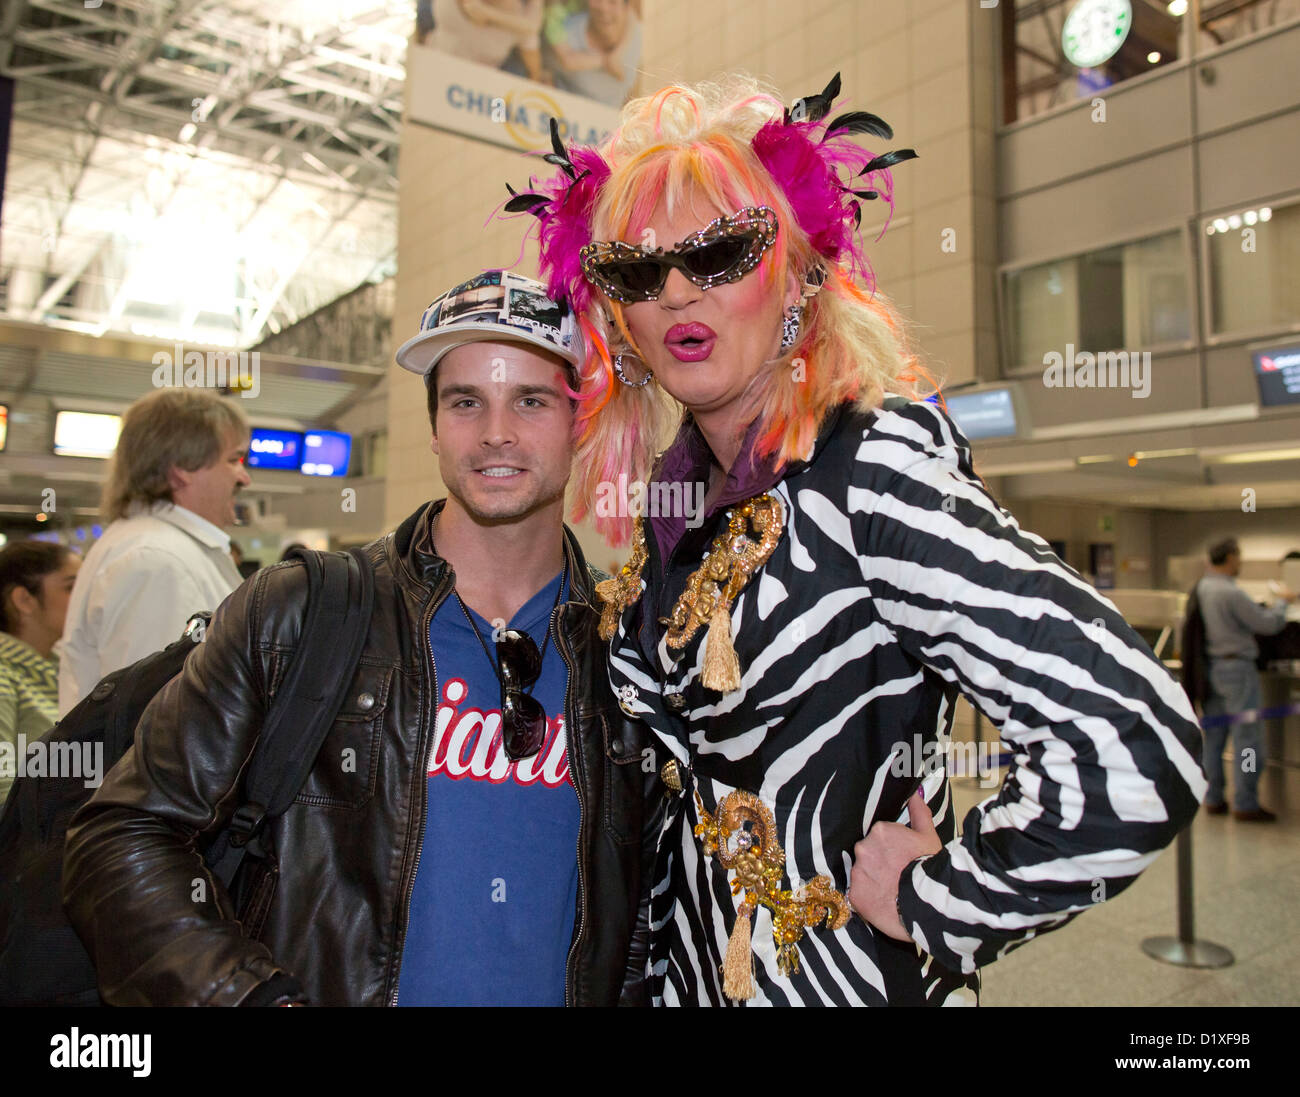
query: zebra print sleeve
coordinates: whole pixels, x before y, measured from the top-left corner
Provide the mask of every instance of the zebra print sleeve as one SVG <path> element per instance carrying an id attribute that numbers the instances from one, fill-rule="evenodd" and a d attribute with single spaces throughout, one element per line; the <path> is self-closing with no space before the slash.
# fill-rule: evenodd
<path id="1" fill-rule="evenodd" d="M 970 972 L 1127 887 L 1191 819 L 1207 787 L 1200 766 L 1200 730 L 1185 694 L 1114 607 L 994 501 L 972 468 L 969 445 L 945 413 L 923 402 L 879 413 L 858 447 L 847 503 L 854 546 L 878 616 L 908 653 L 953 684 L 997 726 L 1015 758 L 999 793 L 967 814 L 960 836 L 936 854 L 910 864 L 900 880 L 899 910 L 916 943 L 952 970 Z"/>

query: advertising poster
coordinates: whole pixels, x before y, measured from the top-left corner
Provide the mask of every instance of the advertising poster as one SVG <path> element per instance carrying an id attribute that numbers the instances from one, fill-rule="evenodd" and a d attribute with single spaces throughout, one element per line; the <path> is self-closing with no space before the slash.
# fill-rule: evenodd
<path id="1" fill-rule="evenodd" d="M 549 124 L 554 116 L 564 140 L 594 145 L 617 125 L 618 110 L 633 92 L 641 53 L 641 0 L 430 0 L 420 4 L 417 37 L 408 55 L 409 120 L 528 151 L 549 148 Z"/>

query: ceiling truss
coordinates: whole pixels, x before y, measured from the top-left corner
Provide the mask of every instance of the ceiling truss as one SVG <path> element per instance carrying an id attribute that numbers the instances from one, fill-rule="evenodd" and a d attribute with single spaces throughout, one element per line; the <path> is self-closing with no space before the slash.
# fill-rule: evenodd
<path id="1" fill-rule="evenodd" d="M 7 0 L 0 21 L 0 72 L 16 80 L 11 150 L 0 240 L 0 316 L 98 333 L 114 330 L 248 346 L 372 278 L 391 274 L 395 259 L 397 169 L 406 40 L 412 29 L 414 4 L 403 0 L 135 0 Z M 207 271 L 217 291 L 168 302 L 158 275 L 160 240 L 175 240 L 173 263 L 218 265 L 204 241 L 215 241 L 232 272 Z"/>

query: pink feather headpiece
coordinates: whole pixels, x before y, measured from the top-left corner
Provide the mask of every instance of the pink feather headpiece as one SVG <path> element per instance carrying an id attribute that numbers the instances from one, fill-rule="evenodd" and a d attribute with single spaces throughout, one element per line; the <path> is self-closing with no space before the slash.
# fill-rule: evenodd
<path id="1" fill-rule="evenodd" d="M 855 275 L 869 278 L 869 265 L 857 237 L 861 222 L 861 201 L 882 198 L 891 208 L 886 227 L 893 211 L 893 183 L 890 167 L 918 156 L 913 149 L 900 149 L 875 157 L 848 138 L 853 134 L 866 133 L 888 140 L 893 138 L 892 128 L 878 116 L 864 111 L 846 112 L 821 125 L 841 87 L 838 72 L 820 94 L 797 99 L 781 120 L 772 119 L 757 131 L 752 143 L 755 154 L 780 188 L 815 251 L 834 263 L 846 263 Z M 843 176 L 859 182 L 843 183 Z"/>
<path id="2" fill-rule="evenodd" d="M 591 241 L 593 212 L 599 192 L 610 177 L 610 166 L 594 147 L 573 145 L 567 151 L 560 139 L 556 121 L 552 118 L 550 125 L 553 150 L 544 159 L 560 167 L 561 171 L 539 185 L 532 177 L 529 181 L 531 191 L 519 193 L 506 184 L 512 196 L 502 209 L 508 213 L 528 211 L 538 219 L 540 270 L 553 300 L 565 300 L 578 315 L 585 313 L 591 300 L 591 291 L 581 271 L 579 251 Z"/>
<path id="3" fill-rule="evenodd" d="M 893 212 L 893 183 L 890 167 L 918 156 L 913 149 L 900 149 L 875 157 L 848 138 L 862 132 L 890 140 L 894 131 L 879 117 L 864 111 L 847 112 L 821 124 L 841 88 L 838 72 L 820 94 L 799 98 L 783 115 L 764 124 L 752 139 L 753 151 L 783 193 L 814 250 L 833 263 L 846 263 L 854 276 L 869 278 L 869 265 L 857 237 L 861 222 L 861 200 L 883 199 Z M 567 300 L 578 314 L 585 312 L 591 301 L 591 289 L 581 271 L 579 251 L 592 240 L 592 217 L 599 193 L 611 175 L 609 165 L 595 148 L 575 145 L 566 150 L 551 119 L 552 152 L 544 158 L 562 171 L 540 183 L 530 177 L 530 190 L 519 194 L 507 184 L 511 197 L 502 208 L 506 213 L 531 212 L 538 220 L 540 271 L 553 298 Z"/>

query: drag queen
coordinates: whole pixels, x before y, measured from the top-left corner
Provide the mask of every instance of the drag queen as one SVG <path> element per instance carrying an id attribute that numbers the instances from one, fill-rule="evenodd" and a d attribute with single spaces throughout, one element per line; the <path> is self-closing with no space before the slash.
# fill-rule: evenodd
<path id="1" fill-rule="evenodd" d="M 909 352 L 900 317 L 875 287 L 858 232 L 863 209 L 892 210 L 892 167 L 914 155 L 909 149 L 874 156 L 857 142 L 890 140 L 889 126 L 870 113 L 832 111 L 839 77 L 821 93 L 784 105 L 752 82 L 669 88 L 625 106 L 619 130 L 599 149 L 554 145 L 556 172 L 506 203 L 537 218 L 542 275 L 576 310 L 588 345 L 579 399 L 577 500 L 614 544 L 631 544 L 627 565 L 601 587 L 611 680 L 622 707 L 654 730 L 668 799 L 651 887 L 651 992 L 663 1004 L 957 1004 L 977 1001 L 978 968 L 1128 886 L 1188 822 L 1204 792 L 1199 729 L 1185 695 L 1111 604 L 998 505 L 972 467 L 971 448 Z M 956 825 L 943 759 L 959 692 L 996 723 L 1014 758 L 999 790 Z M 704 496 L 703 516 L 663 505 L 632 521 L 624 508 L 593 507 L 615 482 L 648 482 L 651 503 Z"/>

